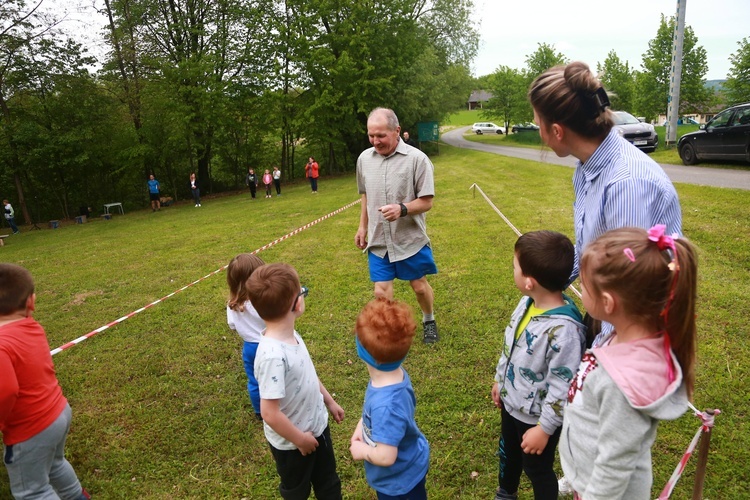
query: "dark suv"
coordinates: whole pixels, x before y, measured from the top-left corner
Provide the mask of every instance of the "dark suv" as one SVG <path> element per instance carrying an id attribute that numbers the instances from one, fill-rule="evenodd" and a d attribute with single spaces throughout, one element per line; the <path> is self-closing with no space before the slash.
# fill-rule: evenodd
<path id="1" fill-rule="evenodd" d="M 678 142 L 679 155 L 685 165 L 692 165 L 697 163 L 701 160 L 715 159 L 728 160 L 742 160 L 750 162 L 750 103 L 744 103 L 729 108 L 719 113 L 704 125 L 700 125 L 700 130 L 683 135 Z"/>

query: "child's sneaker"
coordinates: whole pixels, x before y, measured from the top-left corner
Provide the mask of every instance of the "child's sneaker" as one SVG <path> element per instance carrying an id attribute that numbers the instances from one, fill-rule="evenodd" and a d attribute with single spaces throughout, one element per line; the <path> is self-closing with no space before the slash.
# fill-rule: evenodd
<path id="1" fill-rule="evenodd" d="M 427 344 L 431 344 L 436 342 L 439 340 L 438 329 L 435 320 L 423 322 L 423 328 L 424 336 L 423 341 Z"/>
<path id="2" fill-rule="evenodd" d="M 572 496 L 574 493 L 572 486 L 567 479 L 563 475 L 558 481 L 558 495 L 563 497 L 568 496 Z"/>
<path id="3" fill-rule="evenodd" d="M 518 496 L 517 494 L 511 494 L 507 493 L 504 489 L 500 488 L 498 488 L 495 495 L 494 500 L 515 500 L 519 497 Z"/>

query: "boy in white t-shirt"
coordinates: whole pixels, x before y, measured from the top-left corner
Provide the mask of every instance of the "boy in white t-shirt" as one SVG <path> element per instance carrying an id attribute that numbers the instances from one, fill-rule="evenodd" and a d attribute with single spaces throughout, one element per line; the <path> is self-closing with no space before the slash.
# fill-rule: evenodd
<path id="1" fill-rule="evenodd" d="M 344 417 L 344 410 L 339 406 L 319 380 L 304 341 L 294 328 L 295 320 L 304 313 L 307 289 L 300 286 L 299 277 L 292 266 L 278 263 L 262 266 L 253 272 L 247 283 L 250 299 L 259 315 L 266 323 L 266 328 L 259 344 L 255 361 L 255 374 L 259 383 L 264 430 L 281 480 L 279 489 L 283 499 L 308 499 L 312 485 L 317 499 L 341 499 L 341 486 L 329 431 L 327 407 L 336 422 L 340 423 Z"/>

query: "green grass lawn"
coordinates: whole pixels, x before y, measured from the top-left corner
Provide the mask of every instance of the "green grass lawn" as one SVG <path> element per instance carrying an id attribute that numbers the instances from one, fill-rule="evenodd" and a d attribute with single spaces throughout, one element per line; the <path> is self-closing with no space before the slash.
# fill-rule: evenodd
<path id="1" fill-rule="evenodd" d="M 75 414 L 66 452 L 86 488 L 101 499 L 277 498 L 277 476 L 260 424 L 254 420 L 247 392 L 239 337 L 226 327 L 225 303 L 228 288 L 222 271 L 54 357 L 57 373 Z M 572 169 L 443 146 L 435 159 L 437 197 L 427 223 L 440 273 L 432 278 L 442 340 L 431 347 L 416 342 L 405 363 L 417 395 L 417 421 L 432 446 L 428 490 L 431 498 L 491 498 L 496 487 L 499 414 L 489 397 L 503 330 L 520 295 L 512 280 L 512 251 L 516 236 L 469 185 L 476 182 L 520 230 L 552 229 L 572 235 Z M 248 194 L 204 198 L 201 209 L 185 202 L 154 213 L 146 209 L 83 225 L 67 224 L 56 230 L 27 231 L 11 237 L 0 251 L 3 260 L 26 266 L 36 278 L 37 318 L 46 329 L 52 349 L 98 328 L 225 266 L 236 253 L 253 250 L 358 199 L 354 175 L 321 179 L 318 196 L 311 195 L 306 184 L 284 186 L 283 197 L 250 201 Z M 711 445 L 704 498 L 745 498 L 749 489 L 750 427 L 747 416 L 750 343 L 746 342 L 750 311 L 750 195 L 749 191 L 678 185 L 684 216 L 684 231 L 700 248 L 699 360 L 695 404 L 700 408 L 721 408 Z M 330 425 L 346 499 L 375 498 L 365 481 L 362 464 L 351 461 L 347 444 L 359 416 L 367 380 L 367 369 L 357 357 L 352 332 L 357 313 L 372 296 L 365 257 L 353 244 L 360 209 L 357 205 L 260 253 L 265 262 L 285 261 L 295 266 L 310 292 L 297 328 L 306 341 L 321 379 L 347 413 L 343 425 Z M 698 419 L 689 415 L 662 425 L 653 451 L 655 493 L 664 485 L 699 425 Z M 690 498 L 696 457 L 692 459 L 672 498 Z M 419 310 L 409 286 L 398 282 L 395 294 Z M 8 498 L 7 476 L 0 473 L 0 498 Z M 530 486 L 524 479 L 520 498 L 532 498 Z"/>

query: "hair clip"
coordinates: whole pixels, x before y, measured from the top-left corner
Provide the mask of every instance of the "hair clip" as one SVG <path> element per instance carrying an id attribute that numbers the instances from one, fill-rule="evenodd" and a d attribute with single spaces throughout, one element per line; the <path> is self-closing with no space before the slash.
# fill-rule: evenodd
<path id="1" fill-rule="evenodd" d="M 610 105 L 610 102 L 607 93 L 603 87 L 599 87 L 594 92 L 583 91 L 579 91 L 579 95 L 582 97 L 583 107 L 585 111 L 589 114 L 591 118 L 595 118 L 600 115 L 603 110 Z"/>
<path id="2" fill-rule="evenodd" d="M 610 102 L 607 93 L 603 87 L 599 87 L 593 94 L 594 101 L 595 101 L 598 107 L 601 111 L 610 106 Z"/>
<path id="3" fill-rule="evenodd" d="M 628 247 L 628 248 L 623 249 L 623 252 L 631 262 L 635 262 L 636 260 L 635 256 L 631 248 Z"/>

